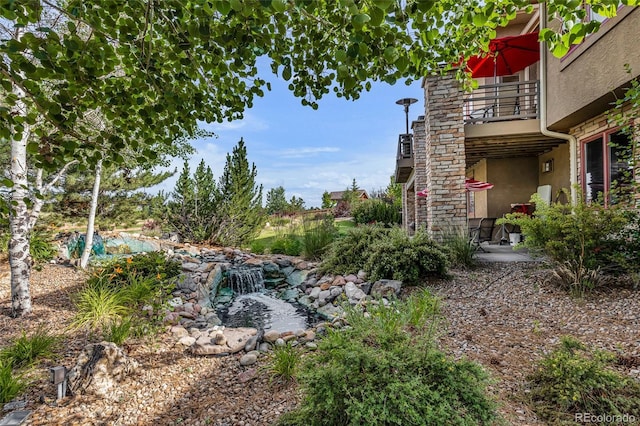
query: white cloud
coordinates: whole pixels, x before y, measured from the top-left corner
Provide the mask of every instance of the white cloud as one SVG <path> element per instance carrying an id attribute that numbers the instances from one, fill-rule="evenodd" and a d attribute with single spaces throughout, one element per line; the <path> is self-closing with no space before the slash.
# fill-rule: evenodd
<path id="1" fill-rule="evenodd" d="M 294 148 L 288 149 L 281 151 L 276 154 L 278 157 L 285 158 L 296 158 L 313 157 L 318 154 L 325 153 L 333 153 L 341 151 L 336 147 L 301 147 L 299 148 Z"/>

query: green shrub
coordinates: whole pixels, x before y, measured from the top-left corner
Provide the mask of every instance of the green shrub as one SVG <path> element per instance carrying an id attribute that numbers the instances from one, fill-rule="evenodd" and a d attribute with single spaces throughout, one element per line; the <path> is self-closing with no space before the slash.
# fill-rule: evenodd
<path id="1" fill-rule="evenodd" d="M 25 332 L 11 343 L 8 347 L 4 348 L 0 351 L 0 361 L 16 369 L 32 366 L 37 358 L 47 358 L 52 356 L 59 341 L 58 337 L 50 333 L 41 327 L 31 336 L 27 337 Z"/>
<path id="2" fill-rule="evenodd" d="M 610 369 L 610 365 L 615 357 L 605 352 L 595 351 L 588 351 L 582 343 L 570 337 L 564 337 L 558 347 L 541 361 L 536 370 L 529 378 L 531 391 L 529 395 L 534 409 L 543 420 L 556 424 L 574 421 L 576 413 L 589 413 L 593 415 L 620 415 L 640 412 L 640 383 L 636 380 L 621 375 Z"/>
<path id="3" fill-rule="evenodd" d="M 555 203 L 548 205 L 535 193 L 531 200 L 536 204 L 536 209 L 532 217 L 518 213 L 509 215 L 498 223 L 506 222 L 519 225 L 525 237 L 524 244 L 533 251 L 538 251 L 547 255 L 564 269 L 558 274 L 565 286 L 573 292 L 591 291 L 607 281 L 593 278 L 602 273 L 613 272 L 622 268 L 620 253 L 627 253 L 634 264 L 640 259 L 637 253 L 631 254 L 626 248 L 640 245 L 637 233 L 628 233 L 632 215 L 622 206 L 610 206 L 606 208 L 602 205 L 594 202 L 589 204 L 581 196 L 574 206 Z"/>
<path id="4" fill-rule="evenodd" d="M 284 254 L 292 256 L 299 256 L 302 252 L 302 243 L 299 238 L 294 235 L 290 234 L 282 237 L 276 237 L 272 244 L 269 251 L 273 254 Z"/>
<path id="5" fill-rule="evenodd" d="M 324 216 L 326 217 L 317 218 L 313 220 L 305 220 L 303 224 L 304 231 L 303 236 L 303 254 L 306 259 L 319 259 L 327 248 L 334 240 L 337 234 L 337 230 L 334 224 L 334 218 L 331 216 Z"/>
<path id="6" fill-rule="evenodd" d="M 380 199 L 369 199 L 356 204 L 352 209 L 352 213 L 353 219 L 356 224 L 368 224 L 379 223 L 389 226 L 401 223 L 401 214 L 398 208 L 392 204 Z"/>
<path id="7" fill-rule="evenodd" d="M 21 375 L 14 374 L 11 363 L 0 359 L 0 403 L 3 404 L 9 402 L 22 392 L 27 387 L 27 383 Z"/>
<path id="8" fill-rule="evenodd" d="M 373 281 L 381 279 L 391 279 L 400 280 L 407 284 L 417 284 L 423 279 L 429 276 L 442 276 L 446 274 L 448 265 L 447 256 L 439 244 L 429 238 L 425 231 L 418 231 L 413 237 L 409 237 L 405 231 L 399 228 L 393 228 L 386 237 L 374 242 L 371 246 L 364 268 L 369 274 L 369 278 Z"/>
<path id="9" fill-rule="evenodd" d="M 374 225 L 367 225 L 349 229 L 344 236 L 335 240 L 329 247 L 323 258 L 321 269 L 322 272 L 330 272 L 340 274 L 349 274 L 363 269 L 368 258 L 371 245 L 376 241 L 386 237 L 389 233 L 389 229 Z"/>
<path id="10" fill-rule="evenodd" d="M 267 247 L 265 242 L 261 240 L 255 240 L 251 242 L 250 247 L 250 251 L 255 254 L 264 254 L 266 251 Z"/>
<path id="11" fill-rule="evenodd" d="M 437 320 L 437 304 L 427 292 L 415 296 L 429 299 L 423 303 L 415 301 L 411 308 L 405 304 L 367 306 L 369 317 L 354 309 L 348 310 L 347 319 L 350 327 L 331 331 L 319 343 L 317 351 L 305 358 L 298 378 L 304 398 L 299 407 L 279 419 L 279 425 L 369 425 L 466 425 L 489 424 L 497 420 L 494 402 L 486 394 L 487 376 L 478 365 L 465 361 L 455 361 L 436 348 L 434 328 L 428 324 Z M 410 318 L 424 326 L 416 328 L 410 324 Z M 415 311 L 409 314 L 407 309 Z"/>
<path id="12" fill-rule="evenodd" d="M 413 237 L 409 237 L 406 232 L 399 228 L 386 228 L 376 225 L 365 225 L 352 229 L 343 237 L 336 240 L 330 247 L 321 266 L 321 271 L 342 274 L 346 274 L 363 270 L 367 272 L 372 280 L 385 279 L 398 279 L 410 284 L 415 284 L 430 275 L 446 276 L 448 264 L 446 252 L 441 246 L 429 238 L 425 231 L 418 231 Z"/>
<path id="13" fill-rule="evenodd" d="M 155 278 L 158 282 L 162 281 L 167 282 L 181 274 L 181 265 L 179 261 L 167 259 L 164 253 L 160 252 L 151 252 L 149 253 L 136 255 L 122 259 L 111 260 L 106 263 L 101 265 L 87 281 L 90 286 L 98 283 L 107 284 L 114 289 L 129 284 L 130 276 Z"/>

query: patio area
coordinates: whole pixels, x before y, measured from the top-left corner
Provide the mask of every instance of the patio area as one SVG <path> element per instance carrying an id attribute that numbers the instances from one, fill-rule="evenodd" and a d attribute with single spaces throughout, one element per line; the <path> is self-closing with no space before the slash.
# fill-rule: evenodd
<path id="1" fill-rule="evenodd" d="M 526 248 L 522 248 L 514 249 L 514 246 L 497 244 L 481 243 L 482 250 L 477 250 L 476 259 L 480 262 L 486 263 L 493 262 L 539 262 L 545 260 L 542 258 L 535 258 L 531 256 Z"/>

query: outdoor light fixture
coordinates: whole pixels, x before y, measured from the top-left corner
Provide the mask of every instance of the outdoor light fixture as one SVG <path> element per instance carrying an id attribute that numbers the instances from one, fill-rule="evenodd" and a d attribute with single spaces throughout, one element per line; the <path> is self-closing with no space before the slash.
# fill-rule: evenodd
<path id="1" fill-rule="evenodd" d="M 396 100 L 396 104 L 404 106 L 404 110 L 406 118 L 406 134 L 409 134 L 408 115 L 410 105 L 417 102 L 417 99 L 413 98 L 404 98 L 397 101 Z"/>
<path id="2" fill-rule="evenodd" d="M 67 387 L 67 383 L 66 379 L 67 371 L 66 367 L 62 366 L 59 366 L 50 368 L 50 382 L 55 385 L 57 385 L 57 392 L 58 390 L 57 399 L 59 400 L 63 399 L 66 395 Z"/>

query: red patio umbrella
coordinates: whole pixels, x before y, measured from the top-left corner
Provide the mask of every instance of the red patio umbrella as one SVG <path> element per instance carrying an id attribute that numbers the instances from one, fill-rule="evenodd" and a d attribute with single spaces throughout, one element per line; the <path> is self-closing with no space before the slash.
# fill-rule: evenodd
<path id="1" fill-rule="evenodd" d="M 540 56 L 538 36 L 538 32 L 534 32 L 515 36 L 511 36 L 494 39 L 489 42 L 489 51 L 479 55 L 472 56 L 467 62 L 467 66 L 473 78 L 486 77 L 494 77 L 513 74 L 540 60 Z"/>
<path id="2" fill-rule="evenodd" d="M 490 183 L 476 180 L 472 178 L 466 178 L 465 181 L 465 188 L 467 191 L 474 192 L 482 191 L 491 189 L 495 186 L 494 185 Z"/>
<path id="3" fill-rule="evenodd" d="M 420 197 L 427 197 L 428 195 L 427 189 L 426 188 L 422 190 L 417 192 L 416 195 Z"/>

